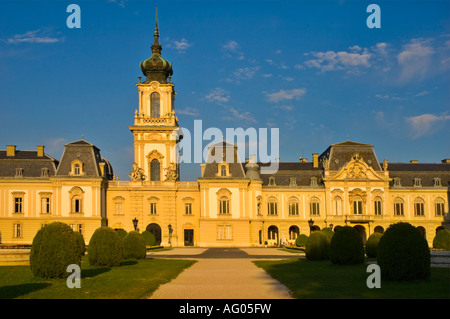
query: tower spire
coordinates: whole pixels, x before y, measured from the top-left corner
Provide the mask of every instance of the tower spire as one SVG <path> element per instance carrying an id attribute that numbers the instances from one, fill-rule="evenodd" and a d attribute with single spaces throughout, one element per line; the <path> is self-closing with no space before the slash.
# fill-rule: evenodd
<path id="1" fill-rule="evenodd" d="M 154 43 L 151 48 L 152 48 L 152 53 L 156 53 L 160 54 L 162 49 L 161 45 L 159 43 L 159 36 L 158 21 L 158 17 L 157 6 L 155 6 L 155 22 L 154 39 Z"/>

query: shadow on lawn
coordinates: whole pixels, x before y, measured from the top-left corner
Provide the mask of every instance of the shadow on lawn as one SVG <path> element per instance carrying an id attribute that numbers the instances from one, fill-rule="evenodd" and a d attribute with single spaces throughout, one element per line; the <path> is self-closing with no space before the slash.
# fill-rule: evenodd
<path id="1" fill-rule="evenodd" d="M 0 299 L 10 299 L 17 298 L 19 297 L 35 291 L 43 289 L 52 285 L 49 283 L 27 283 L 25 284 L 13 285 L 0 287 Z"/>

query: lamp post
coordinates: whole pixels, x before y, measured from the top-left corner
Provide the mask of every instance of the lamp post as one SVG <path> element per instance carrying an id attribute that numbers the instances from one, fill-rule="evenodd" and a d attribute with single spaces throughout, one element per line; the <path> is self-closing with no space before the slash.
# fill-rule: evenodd
<path id="1" fill-rule="evenodd" d="M 310 230 L 310 235 L 312 233 L 312 229 L 314 222 L 312 219 L 312 217 L 308 222 L 308 223 Z"/>
<path id="2" fill-rule="evenodd" d="M 138 231 L 138 227 L 137 229 L 138 224 L 138 220 L 136 217 L 132 220 L 135 231 Z"/>
<path id="3" fill-rule="evenodd" d="M 331 230 L 333 230 L 333 226 L 334 226 L 332 223 L 329 225 Z"/>

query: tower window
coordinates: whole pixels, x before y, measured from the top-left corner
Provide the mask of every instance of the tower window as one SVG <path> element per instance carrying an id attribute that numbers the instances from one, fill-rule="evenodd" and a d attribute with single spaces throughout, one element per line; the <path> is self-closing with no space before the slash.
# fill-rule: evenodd
<path id="1" fill-rule="evenodd" d="M 153 181 L 160 181 L 160 163 L 157 159 L 153 159 L 150 164 L 150 180 Z"/>
<path id="2" fill-rule="evenodd" d="M 160 97 L 159 93 L 155 92 L 154 92 L 150 95 L 150 99 L 151 117 L 154 118 L 159 118 L 160 116 Z"/>

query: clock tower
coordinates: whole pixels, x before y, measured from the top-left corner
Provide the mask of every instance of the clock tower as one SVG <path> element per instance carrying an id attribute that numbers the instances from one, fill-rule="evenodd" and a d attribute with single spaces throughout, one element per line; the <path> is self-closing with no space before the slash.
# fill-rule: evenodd
<path id="1" fill-rule="evenodd" d="M 151 47 L 152 55 L 147 59 L 141 62 L 140 67 L 145 78 L 142 82 L 140 76 L 137 84 L 139 99 L 139 105 L 134 117 L 134 125 L 129 127 L 134 137 L 134 162 L 130 177 L 134 181 L 162 182 L 179 180 L 179 157 L 176 145 L 182 137 L 181 130 L 178 125 L 178 121 L 175 115 L 174 104 L 176 93 L 171 78 L 173 74 L 172 64 L 161 56 L 162 47 L 159 43 L 159 32 L 157 18 L 154 34 L 154 42 Z"/>

